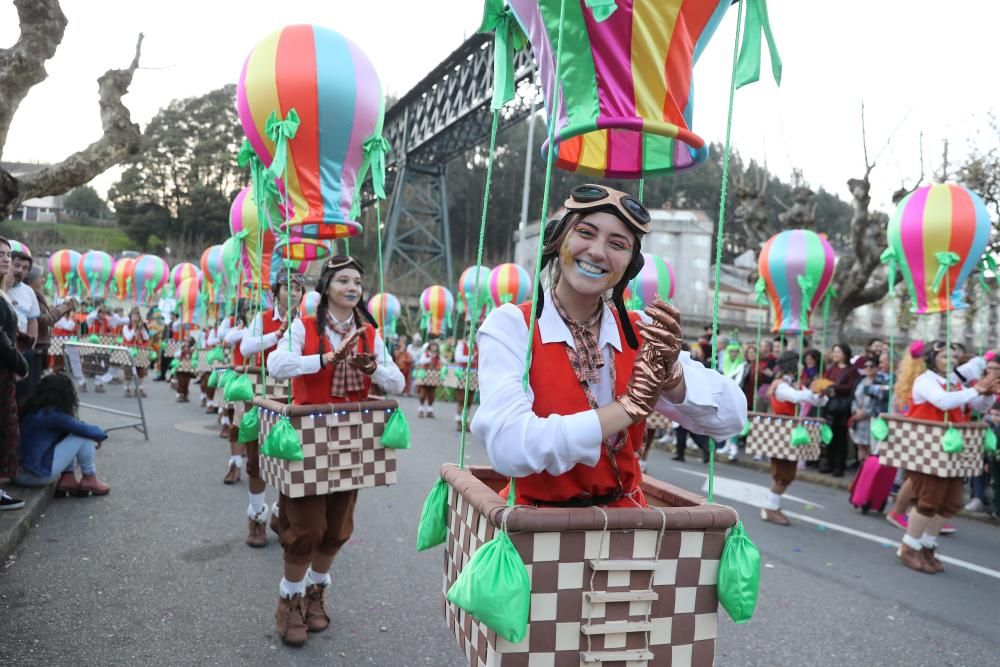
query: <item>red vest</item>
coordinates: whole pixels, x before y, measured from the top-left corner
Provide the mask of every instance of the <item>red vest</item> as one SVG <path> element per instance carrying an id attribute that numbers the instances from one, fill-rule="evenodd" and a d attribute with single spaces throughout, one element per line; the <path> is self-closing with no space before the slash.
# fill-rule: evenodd
<path id="1" fill-rule="evenodd" d="M 112 332 L 109 319 L 97 316 L 89 327 L 89 333 L 99 335 L 110 335 Z"/>
<path id="2" fill-rule="evenodd" d="M 769 393 L 769 399 L 772 413 L 783 416 L 795 416 L 796 408 L 794 403 L 778 399 L 776 395 L 777 383 L 775 383 Z"/>
<path id="3" fill-rule="evenodd" d="M 930 421 L 945 422 L 945 411 L 938 408 L 929 401 L 918 404 L 912 402 L 906 415 L 910 418 Z M 961 423 L 969 421 L 964 408 L 954 408 L 947 411 L 947 421 L 955 423 Z M 947 385 L 943 383 L 939 383 L 943 389 L 947 390 Z"/>
<path id="4" fill-rule="evenodd" d="M 282 325 L 282 321 L 273 317 L 274 309 L 267 309 L 262 315 L 262 322 L 263 334 L 266 335 L 278 331 Z M 264 351 L 264 362 L 266 365 L 267 359 L 274 348 L 270 348 Z"/>
<path id="5" fill-rule="evenodd" d="M 144 331 L 141 324 L 136 329 L 136 330 L 131 341 L 123 339 L 123 343 L 125 346 L 142 348 L 150 346 L 150 341 L 142 339 Z M 124 325 L 122 328 L 124 334 Z"/>
<path id="6" fill-rule="evenodd" d="M 572 368 L 563 342 L 542 343 L 540 331 L 536 325 L 532 344 L 532 360 L 528 379 L 534 393 L 533 412 L 543 418 L 553 414 L 568 415 L 591 409 L 584 392 Z M 595 467 L 578 464 L 562 475 L 554 476 L 546 472 L 536 473 L 516 479 L 517 503 L 527 504 L 564 501 L 587 493 L 593 496 L 606 496 L 615 492 L 617 488 L 615 474 L 603 445 L 601 456 Z M 621 498 L 606 507 L 631 507 L 648 505 L 641 490 L 642 475 L 637 455 L 642 446 L 646 428 L 645 421 L 640 421 L 626 429 L 628 441 L 615 456 L 625 493 L 637 491 L 631 498 Z M 613 312 L 624 351 L 613 354 L 616 372 L 615 396 L 623 394 L 628 385 L 637 351 L 627 345 L 617 314 Z M 531 302 L 519 305 L 527 323 L 530 318 Z M 638 313 L 628 313 L 633 324 L 639 319 Z M 635 331 L 641 344 L 641 335 Z M 507 496 L 507 489 L 500 495 Z"/>
<path id="7" fill-rule="evenodd" d="M 364 374 L 362 390 L 350 394 L 347 398 L 331 396 L 331 390 L 334 365 L 329 365 L 312 374 L 299 376 L 292 379 L 292 395 L 294 405 L 319 405 L 335 403 L 357 402 L 367 400 L 371 386 L 371 377 Z M 306 356 L 320 354 L 324 351 L 330 351 L 329 341 L 324 339 L 322 347 L 320 337 L 316 329 L 316 319 L 314 314 L 300 318 L 306 334 L 301 355 Z M 366 323 L 364 327 L 364 332 L 358 343 L 358 352 L 371 353 L 375 350 L 375 328 Z"/>

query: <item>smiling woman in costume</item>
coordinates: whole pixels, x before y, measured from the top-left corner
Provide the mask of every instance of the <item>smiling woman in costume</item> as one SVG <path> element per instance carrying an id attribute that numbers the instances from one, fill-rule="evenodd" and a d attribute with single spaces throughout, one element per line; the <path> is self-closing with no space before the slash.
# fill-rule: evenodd
<path id="1" fill-rule="evenodd" d="M 316 288 L 321 296 L 315 315 L 295 319 L 267 360 L 267 371 L 278 380 L 292 378 L 292 400 L 297 406 L 365 401 L 374 383 L 390 392 L 401 393 L 404 387 L 404 377 L 385 350 L 374 319 L 364 305 L 362 283 L 364 268 L 359 261 L 348 256 L 335 256 L 327 261 Z M 329 571 L 335 556 L 351 536 L 357 489 L 325 495 L 294 498 L 279 495 L 279 520 L 285 565 L 276 617 L 278 634 L 285 643 L 299 646 L 306 641 L 309 632 L 323 631 L 331 622 L 324 607 L 324 592 L 330 581 Z"/>
<path id="2" fill-rule="evenodd" d="M 549 286 L 539 294 L 527 393 L 521 384 L 526 360 L 531 303 L 506 304 L 491 313 L 478 333 L 481 405 L 472 423 L 472 431 L 484 442 L 491 462 L 499 473 L 517 478 L 517 503 L 556 507 L 645 507 L 639 461 L 647 415 L 656 410 L 691 431 L 723 440 L 739 433 L 746 418 L 746 399 L 737 384 L 693 360 L 681 350 L 682 334 L 677 309 L 657 299 L 643 314 L 627 311 L 622 297 L 627 283 L 642 268 L 641 239 L 650 230 L 650 214 L 633 196 L 604 186 L 585 185 L 575 188 L 565 203 L 566 215 L 546 230 L 541 269 L 549 268 Z"/>

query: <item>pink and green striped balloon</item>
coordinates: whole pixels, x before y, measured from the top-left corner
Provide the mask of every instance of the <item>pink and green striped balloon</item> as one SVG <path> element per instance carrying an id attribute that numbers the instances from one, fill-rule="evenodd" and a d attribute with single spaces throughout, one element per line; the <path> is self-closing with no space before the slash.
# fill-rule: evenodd
<path id="1" fill-rule="evenodd" d="M 531 43 L 549 118 L 558 88 L 560 104 L 556 116 L 557 167 L 573 172 L 609 178 L 635 178 L 693 167 L 705 161 L 708 151 L 703 139 L 692 131 L 693 67 L 731 4 L 731 0 L 676 0 L 597 2 L 566 1 L 562 30 L 561 64 L 557 69 L 555 62 L 562 0 L 508 0 L 511 10 Z"/>
<path id="2" fill-rule="evenodd" d="M 191 278 L 196 278 L 199 274 L 199 269 L 195 264 L 188 262 L 180 262 L 171 269 L 170 276 L 170 280 L 173 285 L 175 290 L 179 289 L 182 282 Z"/>
<path id="3" fill-rule="evenodd" d="M 157 256 L 145 254 L 137 258 L 133 268 L 133 285 L 137 301 L 142 304 L 153 305 L 157 303 L 162 289 L 169 278 L 169 267 L 163 259 Z"/>
<path id="4" fill-rule="evenodd" d="M 627 288 L 629 296 L 625 301 L 629 310 L 641 310 L 650 304 L 658 297 L 665 301 L 669 301 L 674 296 L 676 285 L 674 273 L 671 265 L 661 257 L 648 253 L 642 253 L 644 260 L 643 267 L 634 279 L 628 283 Z"/>
<path id="5" fill-rule="evenodd" d="M 360 222 L 349 219 L 362 162 L 364 142 L 374 136 L 380 136 L 384 112 L 384 102 L 379 78 L 370 60 L 358 46 L 335 31 L 312 25 L 290 25 L 270 34 L 257 44 L 246 59 L 237 87 L 237 110 L 245 133 L 256 154 L 265 165 L 270 166 L 275 156 L 276 144 L 267 132 L 268 119 L 274 114 L 283 121 L 294 108 L 300 121 L 295 137 L 288 142 L 287 167 L 283 186 L 293 209 L 286 226 L 301 237 L 331 239 L 357 235 L 361 230 Z"/>
<path id="6" fill-rule="evenodd" d="M 809 318 L 812 312 L 821 301 L 833 278 L 836 264 L 835 253 L 826 238 L 810 230 L 795 229 L 783 231 L 769 239 L 764 245 L 758 258 L 758 271 L 765 284 L 774 322 L 772 331 L 789 334 L 810 331 Z M 813 285 L 803 321 L 803 293 L 800 278 L 806 280 Z"/>
<path id="7" fill-rule="evenodd" d="M 12 253 L 19 253 L 27 256 L 28 257 L 32 257 L 31 252 L 27 245 L 22 242 L 17 241 L 12 239 L 8 241 Z"/>
<path id="8" fill-rule="evenodd" d="M 476 293 L 477 277 L 479 288 L 478 297 L 479 311 L 477 321 L 488 310 L 491 305 L 490 284 L 491 268 L 483 266 L 478 267 L 472 266 L 464 270 L 459 279 L 458 299 L 461 311 L 465 313 L 468 320 L 470 317 L 474 302 L 476 302 Z"/>
<path id="9" fill-rule="evenodd" d="M 888 245 L 893 249 L 911 297 L 912 311 L 917 314 L 939 313 L 967 307 L 964 301 L 964 284 L 984 254 L 990 236 L 991 222 L 984 202 L 977 194 L 959 185 L 938 183 L 919 188 L 900 201 L 887 226 Z M 937 255 L 940 251 L 958 254 L 959 262 L 947 270 L 947 278 L 941 280 L 936 289 L 933 284 L 939 267 Z"/>
<path id="10" fill-rule="evenodd" d="M 83 292 L 86 296 L 92 299 L 105 299 L 108 294 L 108 286 L 111 279 L 114 266 L 114 260 L 107 252 L 96 250 L 90 250 L 82 255 L 78 266 L 79 278 Z"/>
<path id="11" fill-rule="evenodd" d="M 489 288 L 491 297 L 495 306 L 498 307 L 506 303 L 520 304 L 530 296 L 532 288 L 532 278 L 524 268 L 514 263 L 505 263 L 494 268 L 490 275 Z"/>

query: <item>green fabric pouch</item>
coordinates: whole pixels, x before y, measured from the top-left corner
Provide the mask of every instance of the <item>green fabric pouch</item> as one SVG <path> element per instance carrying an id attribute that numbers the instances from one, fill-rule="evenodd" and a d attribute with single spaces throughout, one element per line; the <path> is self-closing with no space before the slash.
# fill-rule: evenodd
<path id="1" fill-rule="evenodd" d="M 810 435 L 808 431 L 805 427 L 800 425 L 795 427 L 792 431 L 790 438 L 790 444 L 794 447 L 798 447 L 809 444 L 810 440 Z"/>
<path id="2" fill-rule="evenodd" d="M 224 401 L 229 402 L 244 402 L 252 400 L 254 395 L 253 390 L 253 385 L 249 376 L 245 374 L 239 374 L 228 382 L 225 388 L 224 395 Z"/>
<path id="3" fill-rule="evenodd" d="M 381 444 L 385 447 L 395 449 L 410 449 L 410 430 L 404 414 L 401 409 L 396 408 L 393 412 L 385 426 L 381 439 Z"/>
<path id="4" fill-rule="evenodd" d="M 997 437 L 995 432 L 991 429 L 987 429 L 984 434 L 983 445 L 983 450 L 988 453 L 997 453 Z M 999 498 L 996 502 L 1000 502 Z"/>
<path id="5" fill-rule="evenodd" d="M 760 554 L 758 549 L 748 536 L 740 520 L 730 531 L 726 539 L 718 570 L 717 583 L 718 599 L 734 622 L 740 624 L 750 620 L 753 615 L 759 592 L 760 568 Z"/>
<path id="6" fill-rule="evenodd" d="M 887 440 L 889 433 L 889 425 L 883 418 L 878 417 L 871 420 L 870 425 L 870 433 L 873 439 L 881 442 Z"/>
<path id="7" fill-rule="evenodd" d="M 238 442 L 245 443 L 257 441 L 259 437 L 259 409 L 257 405 L 251 409 L 246 411 L 241 419 L 238 432 Z"/>
<path id="8" fill-rule="evenodd" d="M 426 497 L 418 525 L 417 544 L 417 550 L 422 551 L 439 545 L 445 542 L 447 534 L 448 504 L 448 485 L 444 480 L 439 478 Z"/>
<path id="9" fill-rule="evenodd" d="M 221 373 L 212 371 L 210 374 L 207 384 L 208 388 L 218 388 L 219 380 Z"/>
<path id="10" fill-rule="evenodd" d="M 951 454 L 960 453 L 963 449 L 963 437 L 961 431 L 954 427 L 949 427 L 942 440 L 942 448 L 944 452 Z"/>
<path id="11" fill-rule="evenodd" d="M 494 539 L 479 548 L 448 591 L 447 599 L 512 643 L 517 643 L 523 640 L 526 634 L 530 603 L 530 580 L 526 567 L 506 532 L 498 531 Z"/>
<path id="12" fill-rule="evenodd" d="M 820 428 L 820 439 L 823 446 L 827 445 L 832 441 L 833 437 L 833 433 L 831 427 L 827 424 L 823 423 Z"/>
<path id="13" fill-rule="evenodd" d="M 282 417 L 272 429 L 265 440 L 260 452 L 264 456 L 291 461 L 300 461 L 304 460 L 301 443 L 297 432 L 286 417 Z"/>

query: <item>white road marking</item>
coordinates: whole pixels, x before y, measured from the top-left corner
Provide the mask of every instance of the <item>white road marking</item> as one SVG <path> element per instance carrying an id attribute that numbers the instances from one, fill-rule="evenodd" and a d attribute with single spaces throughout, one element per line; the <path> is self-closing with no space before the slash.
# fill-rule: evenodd
<path id="1" fill-rule="evenodd" d="M 716 475 L 715 477 L 714 492 L 716 496 L 743 503 L 756 507 L 762 507 L 767 499 L 770 487 Z M 818 508 L 825 508 L 822 504 L 787 493 L 783 495 L 783 499 Z M 703 478 L 706 480 L 701 489 L 702 493 L 707 494 L 708 486 L 708 474 L 679 468 L 678 471 Z"/>

